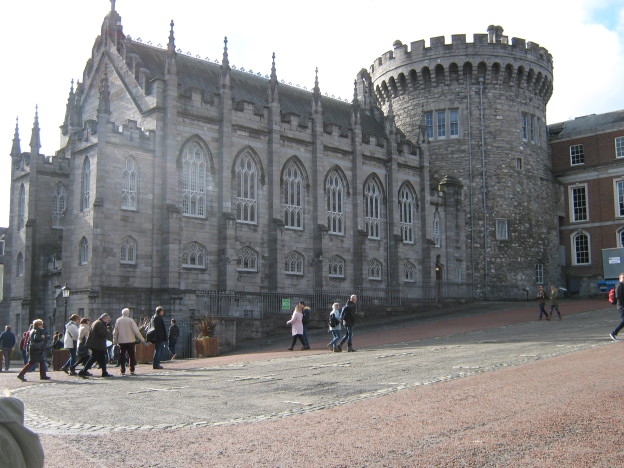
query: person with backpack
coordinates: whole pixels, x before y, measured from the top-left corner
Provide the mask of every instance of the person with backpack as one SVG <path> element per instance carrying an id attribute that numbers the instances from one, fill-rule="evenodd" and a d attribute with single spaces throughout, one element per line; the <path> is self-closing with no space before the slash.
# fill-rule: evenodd
<path id="1" fill-rule="evenodd" d="M 301 307 L 301 311 L 303 316 L 302 321 L 303 327 L 303 331 L 304 349 L 310 349 L 309 340 L 307 330 L 311 315 L 311 311 L 310 307 L 305 306 L 304 300 L 299 303 Z"/>
<path id="2" fill-rule="evenodd" d="M 343 308 L 341 312 L 341 316 L 342 322 L 345 328 L 345 334 L 341 340 L 337 347 L 337 351 L 340 352 L 342 351 L 342 346 L 346 340 L 347 341 L 348 347 L 348 352 L 355 352 L 356 350 L 352 347 L 352 343 L 353 327 L 355 322 L 355 318 L 356 304 L 358 299 L 356 295 L 351 295 L 350 299 L 347 303 Z"/>
<path id="3" fill-rule="evenodd" d="M 550 304 L 550 309 L 549 314 L 552 319 L 555 309 L 558 315 L 559 319 L 559 320 L 563 320 L 558 306 L 558 289 L 555 285 L 551 285 Z"/>
<path id="4" fill-rule="evenodd" d="M 335 303 L 332 305 L 332 309 L 329 315 L 329 330 L 333 337 L 332 341 L 328 345 L 329 349 L 334 352 L 339 352 L 336 345 L 340 339 L 341 325 L 341 318 L 340 303 Z"/>
<path id="5" fill-rule="evenodd" d="M 47 333 L 43 327 L 44 321 L 39 319 L 33 321 L 33 330 L 29 333 L 28 344 L 29 362 L 25 365 L 17 376 L 18 379 L 25 382 L 26 380 L 25 375 L 30 369 L 39 365 L 40 380 L 50 380 L 50 377 L 46 375 L 47 367 L 45 364 L 45 350 Z"/>
<path id="6" fill-rule="evenodd" d="M 612 340 L 619 341 L 616 337 L 619 332 L 624 326 L 624 273 L 619 274 L 619 281 L 615 289 L 615 294 L 617 301 L 617 307 L 619 314 L 620 312 L 621 321 L 618 325 L 609 336 Z"/>

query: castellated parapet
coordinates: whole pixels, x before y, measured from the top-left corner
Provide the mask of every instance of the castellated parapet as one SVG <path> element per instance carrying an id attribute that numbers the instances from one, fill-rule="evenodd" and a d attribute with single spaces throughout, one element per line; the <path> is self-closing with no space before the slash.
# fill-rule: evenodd
<path id="1" fill-rule="evenodd" d="M 535 286 L 535 271 L 543 266 L 546 280 L 556 283 L 561 280 L 557 249 L 557 188 L 552 173 L 546 138 L 546 106 L 553 92 L 553 60 L 549 52 L 538 44 L 518 38 L 508 39 L 501 26 L 489 26 L 487 34 L 475 34 L 472 42 L 466 42 L 466 35 L 453 35 L 449 44 L 443 36 L 431 38 L 427 48 L 423 39 L 408 46 L 397 40 L 392 50 L 377 58 L 371 66 L 358 74 L 357 94 L 364 107 L 373 108 L 378 105 L 386 114 L 394 113 L 396 124 L 409 139 L 426 144 L 429 150 L 431 184 L 435 185 L 447 176 L 457 178 L 464 187 L 463 199 L 466 212 L 467 278 L 485 293 L 494 293 L 495 284 L 516 284 L 532 291 Z"/>

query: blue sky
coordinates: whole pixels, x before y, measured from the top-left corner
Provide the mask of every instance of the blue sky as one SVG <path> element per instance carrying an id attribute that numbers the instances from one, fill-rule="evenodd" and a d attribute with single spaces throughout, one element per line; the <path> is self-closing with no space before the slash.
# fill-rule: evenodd
<path id="1" fill-rule="evenodd" d="M 408 0 L 354 0 L 309 2 L 240 0 L 233 2 L 200 2 L 192 0 L 117 0 L 116 7 L 122 18 L 125 33 L 155 44 L 166 44 L 171 19 L 175 20 L 176 45 L 185 52 L 221 59 L 224 35 L 229 39 L 230 63 L 265 74 L 270 72 L 272 52 L 276 52 L 278 78 L 310 88 L 314 81 L 314 70 L 318 66 L 321 91 L 351 99 L 353 78 L 361 68 L 367 68 L 398 39 L 404 43 L 444 35 L 450 43 L 451 34 L 466 34 L 469 41 L 473 33 L 485 33 L 489 24 L 503 25 L 506 34 L 539 43 L 554 56 L 554 92 L 547 109 L 548 122 L 553 123 L 584 115 L 624 109 L 624 89 L 621 78 L 624 74 L 624 0 L 570 0 L 565 3 L 531 0 L 515 3 L 486 0 L 472 2 L 447 0 L 441 13 L 439 3 Z M 59 134 L 71 79 L 80 78 L 103 19 L 111 7 L 108 0 L 23 0 L 3 3 L 3 26 L 0 31 L 5 66 L 0 89 L 0 146 L 5 154 L 0 158 L 0 226 L 8 225 L 9 208 L 10 152 L 16 116 L 20 119 L 22 150 L 27 150 L 35 109 L 38 104 L 44 154 L 52 155 L 58 150 Z"/>

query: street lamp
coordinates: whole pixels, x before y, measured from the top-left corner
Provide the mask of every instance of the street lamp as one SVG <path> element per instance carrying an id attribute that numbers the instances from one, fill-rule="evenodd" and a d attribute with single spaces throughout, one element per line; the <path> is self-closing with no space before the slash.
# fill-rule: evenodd
<path id="1" fill-rule="evenodd" d="M 65 300 L 65 319 L 64 323 L 67 323 L 67 313 L 68 299 L 70 295 L 70 289 L 66 284 L 61 288 L 62 296 Z"/>

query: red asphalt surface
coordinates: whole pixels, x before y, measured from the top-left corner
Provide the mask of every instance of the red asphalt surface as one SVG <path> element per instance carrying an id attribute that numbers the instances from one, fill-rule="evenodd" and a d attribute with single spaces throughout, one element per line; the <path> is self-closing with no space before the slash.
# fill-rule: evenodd
<path id="1" fill-rule="evenodd" d="M 79 436 L 41 436 L 46 455 L 46 467 L 90 466 L 99 467 L 338 467 L 518 467 L 624 467 L 624 410 L 624 381 L 622 377 L 622 342 L 606 346 L 431 385 L 427 385 L 316 412 L 260 422 L 169 431 L 127 432 Z M 455 334 L 531 321 L 537 319 L 537 306 L 530 307 L 355 335 L 354 342 L 360 348 Z M 184 369 L 282 357 L 295 354 L 280 350 L 174 362 L 166 367 Z M 605 300 L 565 302 L 565 316 L 605 308 Z M 53 378 L 64 379 L 65 374 L 55 372 Z M 140 373 L 150 373 L 149 368 L 141 366 Z M 328 351 L 315 348 L 305 353 Z M 26 385 L 17 382 L 9 387 Z"/>

